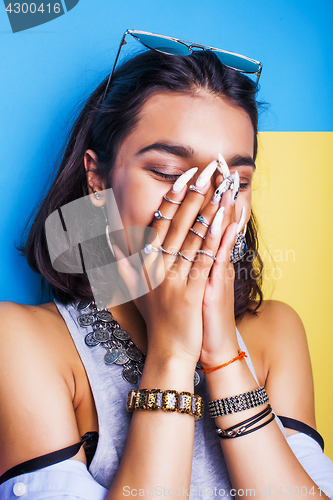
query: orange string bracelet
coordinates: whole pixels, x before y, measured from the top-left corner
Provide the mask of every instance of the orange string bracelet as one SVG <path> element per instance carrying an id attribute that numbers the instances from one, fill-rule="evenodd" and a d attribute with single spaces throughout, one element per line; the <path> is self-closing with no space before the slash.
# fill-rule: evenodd
<path id="1" fill-rule="evenodd" d="M 201 368 L 201 371 L 205 373 L 211 372 L 217 370 L 226 366 L 238 360 L 242 360 L 243 359 L 247 356 L 245 352 L 239 349 L 238 352 L 238 356 L 223 364 L 213 368 L 205 369 Z"/>

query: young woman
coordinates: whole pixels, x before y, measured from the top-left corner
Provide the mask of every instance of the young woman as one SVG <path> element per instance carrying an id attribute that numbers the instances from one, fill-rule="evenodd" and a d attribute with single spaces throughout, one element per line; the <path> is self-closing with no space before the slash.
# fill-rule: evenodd
<path id="1" fill-rule="evenodd" d="M 188 55 L 172 55 L 178 42 L 162 37 L 164 51 L 157 50 L 155 37 L 141 39 L 150 49 L 123 64 L 93 92 L 72 129 L 58 174 L 33 222 L 24 250 L 30 266 L 50 284 L 56 301 L 38 306 L 1 303 L 0 364 L 0 453 L 0 498 L 41 498 L 118 499 L 128 496 L 181 496 L 195 498 L 230 496 L 269 496 L 274 499 L 292 495 L 333 497 L 333 465 L 321 450 L 321 439 L 315 429 L 312 373 L 305 333 L 300 319 L 290 307 L 277 301 L 263 301 L 260 286 L 261 261 L 258 252 L 255 220 L 251 210 L 251 185 L 257 150 L 257 127 L 256 84 L 241 72 L 242 55 L 221 63 L 227 55 L 215 50 L 200 50 Z M 246 232 L 247 254 L 242 236 Z"/>

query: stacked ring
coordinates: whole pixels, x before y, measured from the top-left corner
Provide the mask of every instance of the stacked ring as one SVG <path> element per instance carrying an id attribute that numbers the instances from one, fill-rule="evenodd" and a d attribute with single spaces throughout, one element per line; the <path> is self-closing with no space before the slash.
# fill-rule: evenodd
<path id="1" fill-rule="evenodd" d="M 191 231 L 195 234 L 202 238 L 203 239 L 205 239 L 205 236 L 204 236 L 192 228 L 190 228 L 190 232 Z"/>
<path id="2" fill-rule="evenodd" d="M 203 216 L 199 215 L 196 219 L 196 222 L 198 222 L 202 224 L 203 225 L 208 228 L 211 225 L 208 222 Z"/>
<path id="3" fill-rule="evenodd" d="M 189 188 L 189 190 L 194 191 L 200 194 L 205 197 L 206 195 L 199 190 L 193 185 L 190 185 Z"/>
<path id="4" fill-rule="evenodd" d="M 190 259 L 182 254 L 181 252 L 177 252 L 179 253 L 177 254 L 186 260 L 193 263 L 196 261 Z"/>
<path id="5" fill-rule="evenodd" d="M 164 194 L 164 198 L 165 200 L 170 202 L 174 204 L 181 205 L 182 202 L 179 202 L 172 200 L 165 195 Z"/>
<path id="6" fill-rule="evenodd" d="M 197 253 L 201 253 L 206 255 L 212 258 L 212 260 L 213 258 L 215 262 L 216 258 L 216 257 L 212 255 L 207 252 L 202 250 L 198 250 Z"/>

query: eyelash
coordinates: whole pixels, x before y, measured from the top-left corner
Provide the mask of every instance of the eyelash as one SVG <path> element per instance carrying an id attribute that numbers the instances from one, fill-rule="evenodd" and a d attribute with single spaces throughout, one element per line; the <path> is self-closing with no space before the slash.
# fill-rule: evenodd
<path id="1" fill-rule="evenodd" d="M 153 173 L 165 179 L 165 180 L 169 180 L 172 181 L 177 179 L 182 174 L 175 174 L 173 175 L 169 174 L 165 174 L 165 173 L 154 170 L 151 170 Z"/>
<path id="2" fill-rule="evenodd" d="M 168 174 L 154 170 L 151 170 L 152 172 L 166 180 L 174 181 L 182 174 L 172 174 L 174 175 Z M 244 183 L 240 183 L 240 189 L 247 189 L 249 185 L 248 181 Z"/>

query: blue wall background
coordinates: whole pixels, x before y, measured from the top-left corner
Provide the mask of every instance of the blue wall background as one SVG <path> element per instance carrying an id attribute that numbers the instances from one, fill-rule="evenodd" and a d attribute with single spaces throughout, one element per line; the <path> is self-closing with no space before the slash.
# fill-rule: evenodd
<path id="1" fill-rule="evenodd" d="M 126 28 L 139 29 L 186 39 L 240 53 L 263 61 L 263 71 L 259 98 L 270 103 L 269 110 L 261 118 L 260 131 L 332 131 L 333 120 L 332 83 L 333 62 L 331 33 L 333 4 L 330 0 L 293 0 L 205 0 L 169 0 L 164 2 L 153 0 L 80 0 L 75 7 L 64 15 L 46 24 L 18 33 L 12 33 L 4 5 L 0 4 L 0 46 L 1 50 L 0 105 L 1 198 L 0 227 L 0 299 L 33 304 L 40 299 L 39 280 L 28 268 L 24 260 L 13 250 L 13 246 L 38 199 L 42 196 L 54 162 L 59 153 L 76 105 L 110 69 L 121 37 Z"/>

